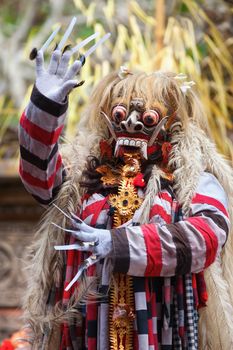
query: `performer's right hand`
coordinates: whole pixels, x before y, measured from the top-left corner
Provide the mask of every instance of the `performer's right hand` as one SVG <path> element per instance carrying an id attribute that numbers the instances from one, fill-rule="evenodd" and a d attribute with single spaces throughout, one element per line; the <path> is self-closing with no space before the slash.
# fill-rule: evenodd
<path id="1" fill-rule="evenodd" d="M 78 83 L 75 77 L 79 72 L 87 57 L 96 50 L 96 48 L 104 42 L 110 37 L 110 33 L 105 34 L 100 40 L 91 47 L 88 50 L 84 55 L 81 55 L 79 60 L 75 60 L 73 64 L 69 67 L 69 63 L 71 56 L 97 37 L 98 33 L 92 34 L 74 47 L 67 50 L 62 50 L 65 43 L 72 31 L 77 19 L 74 17 L 71 21 L 60 42 L 52 54 L 48 69 L 45 69 L 44 64 L 44 51 L 52 41 L 60 29 L 60 26 L 51 34 L 40 50 L 33 49 L 30 55 L 31 60 L 32 59 L 36 58 L 36 86 L 40 93 L 52 100 L 59 103 L 64 102 L 67 96 L 73 88 L 82 85 L 83 81 Z"/>
<path id="2" fill-rule="evenodd" d="M 44 95 L 50 99 L 56 102 L 61 103 L 65 100 L 67 96 L 71 91 L 79 83 L 75 79 L 76 74 L 81 70 L 82 64 L 80 60 L 75 60 L 73 64 L 69 67 L 69 62 L 72 54 L 72 50 L 68 50 L 63 53 L 60 49 L 56 49 L 53 53 L 47 70 L 44 66 L 44 59 L 43 50 L 38 50 L 36 58 L 36 86 L 39 91 Z"/>

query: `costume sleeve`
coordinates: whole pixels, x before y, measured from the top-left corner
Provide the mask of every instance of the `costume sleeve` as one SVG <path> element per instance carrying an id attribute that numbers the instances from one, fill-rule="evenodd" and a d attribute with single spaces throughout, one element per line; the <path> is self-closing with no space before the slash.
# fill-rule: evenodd
<path id="1" fill-rule="evenodd" d="M 126 273 L 133 276 L 171 276 L 193 272 L 194 273 L 200 272 L 214 262 L 226 240 L 229 229 L 229 219 L 227 209 L 227 200 L 223 189 L 215 177 L 209 173 L 205 173 L 201 176 L 196 193 L 192 201 L 189 217 L 173 224 L 159 224 L 151 223 L 138 226 L 126 227 L 118 228 L 111 230 L 112 236 L 114 255 L 114 268 L 115 272 Z"/>
<path id="2" fill-rule="evenodd" d="M 22 181 L 26 189 L 30 193 L 42 204 L 50 204 L 63 180 L 64 173 L 61 156 L 58 150 L 58 139 L 63 128 L 65 116 L 68 105 L 67 101 L 63 103 L 58 103 L 51 100 L 41 94 L 35 86 L 34 86 L 29 104 L 21 116 L 19 128 L 20 156 L 20 163 L 19 170 Z"/>

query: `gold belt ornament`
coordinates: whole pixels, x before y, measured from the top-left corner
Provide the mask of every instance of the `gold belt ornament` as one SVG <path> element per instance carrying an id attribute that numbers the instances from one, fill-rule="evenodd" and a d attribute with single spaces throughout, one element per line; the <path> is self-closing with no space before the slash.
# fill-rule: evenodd
<path id="1" fill-rule="evenodd" d="M 106 166 L 99 167 L 97 170 L 103 175 L 101 179 L 104 184 L 107 185 L 118 184 L 118 193 L 109 195 L 109 201 L 114 210 L 113 223 L 113 227 L 117 227 L 132 219 L 133 215 L 136 210 L 142 204 L 142 199 L 138 197 L 134 182 L 135 177 L 139 174 L 141 169 L 140 162 L 140 154 L 136 153 L 124 154 L 124 160 L 125 164 L 119 169 L 114 171 Z M 110 350 L 133 350 L 133 321 L 135 317 L 134 310 L 134 303 L 133 280 L 131 276 L 117 273 L 118 274 L 114 274 L 114 283 L 110 290 L 110 303 L 109 324 L 110 346 Z"/>
<path id="2" fill-rule="evenodd" d="M 134 303 L 133 282 L 132 277 L 127 275 L 117 273 L 114 276 L 114 284 L 111 288 L 110 293 L 109 334 L 110 342 L 110 350 L 133 350 L 133 322 L 135 317 L 134 310 Z"/>

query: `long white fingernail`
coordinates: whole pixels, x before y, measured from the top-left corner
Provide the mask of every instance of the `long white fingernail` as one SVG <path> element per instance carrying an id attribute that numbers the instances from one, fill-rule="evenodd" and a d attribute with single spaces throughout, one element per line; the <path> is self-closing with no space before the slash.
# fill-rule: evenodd
<path id="1" fill-rule="evenodd" d="M 58 26 L 54 31 L 49 37 L 43 45 L 40 50 L 43 52 L 44 52 L 53 40 L 54 38 L 57 34 L 61 27 L 62 26 Z"/>
<path id="2" fill-rule="evenodd" d="M 66 42 L 72 31 L 75 24 L 76 24 L 77 18 L 75 17 L 73 17 L 69 25 L 60 42 L 58 45 L 57 49 L 60 50 L 61 50 Z"/>
<path id="3" fill-rule="evenodd" d="M 74 53 L 78 51 L 80 49 L 86 45 L 91 41 L 95 39 L 99 34 L 98 32 L 97 32 L 93 34 L 88 37 L 78 44 L 73 48 L 71 49 L 72 53 Z"/>
<path id="4" fill-rule="evenodd" d="M 111 36 L 111 33 L 108 33 L 106 34 L 95 44 L 91 47 L 90 48 L 84 55 L 85 57 L 86 58 L 96 50 L 98 46 L 99 46 Z"/>

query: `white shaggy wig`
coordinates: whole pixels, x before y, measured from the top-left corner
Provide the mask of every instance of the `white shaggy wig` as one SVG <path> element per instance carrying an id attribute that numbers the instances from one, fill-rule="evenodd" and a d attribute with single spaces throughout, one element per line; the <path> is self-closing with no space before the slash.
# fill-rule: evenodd
<path id="1" fill-rule="evenodd" d="M 183 207 L 184 214 L 188 215 L 191 200 L 195 192 L 200 175 L 204 171 L 210 172 L 219 180 L 228 196 L 230 215 L 233 219 L 233 174 L 231 166 L 217 151 L 209 136 L 208 126 L 199 100 L 193 91 L 188 91 L 186 95 L 181 91 L 179 83 L 175 78 L 174 74 L 163 72 L 149 74 L 141 73 L 127 75 L 123 80 L 115 73 L 110 74 L 100 82 L 90 98 L 90 102 L 79 124 L 77 136 L 72 144 L 67 144 L 63 149 L 63 160 L 67 168 L 68 176 L 55 201 L 57 205 L 68 213 L 75 212 L 80 203 L 84 191 L 79 184 L 89 154 L 99 157 L 99 141 L 104 138 L 108 140 L 109 136 L 107 127 L 101 116 L 101 110 L 109 115 L 113 106 L 120 102 L 128 106 L 132 97 L 142 97 L 147 107 L 158 103 L 163 113 L 177 116 L 168 123 L 169 130 L 173 130 L 171 142 L 173 146 L 169 161 L 169 167 L 173 170 L 174 178 L 174 187 L 178 200 Z M 57 305 L 52 310 L 47 304 L 50 289 L 54 286 L 61 285 L 64 262 L 63 253 L 54 250 L 54 245 L 64 244 L 64 234 L 50 223 L 54 222 L 64 227 L 67 219 L 51 205 L 41 222 L 35 241 L 30 249 L 30 262 L 28 266 L 29 279 L 25 299 L 25 317 L 31 324 L 38 336 L 47 331 L 56 328 L 56 324 L 66 319 L 72 318 L 75 312 L 78 318 L 74 305 L 81 300 L 86 300 L 87 293 L 92 294 L 91 281 L 85 280 L 76 295 L 72 299 L 68 308 L 65 312 Z M 199 325 L 199 349 L 224 350 L 233 348 L 233 244 L 231 232 L 222 254 L 222 260 L 214 263 L 205 273 L 209 297 L 208 307 L 202 309 Z M 149 210 L 154 197 L 159 190 L 161 171 L 155 164 L 147 186 L 142 212 L 141 223 L 148 222 Z M 178 121 L 180 126 L 177 130 L 174 126 Z"/>

